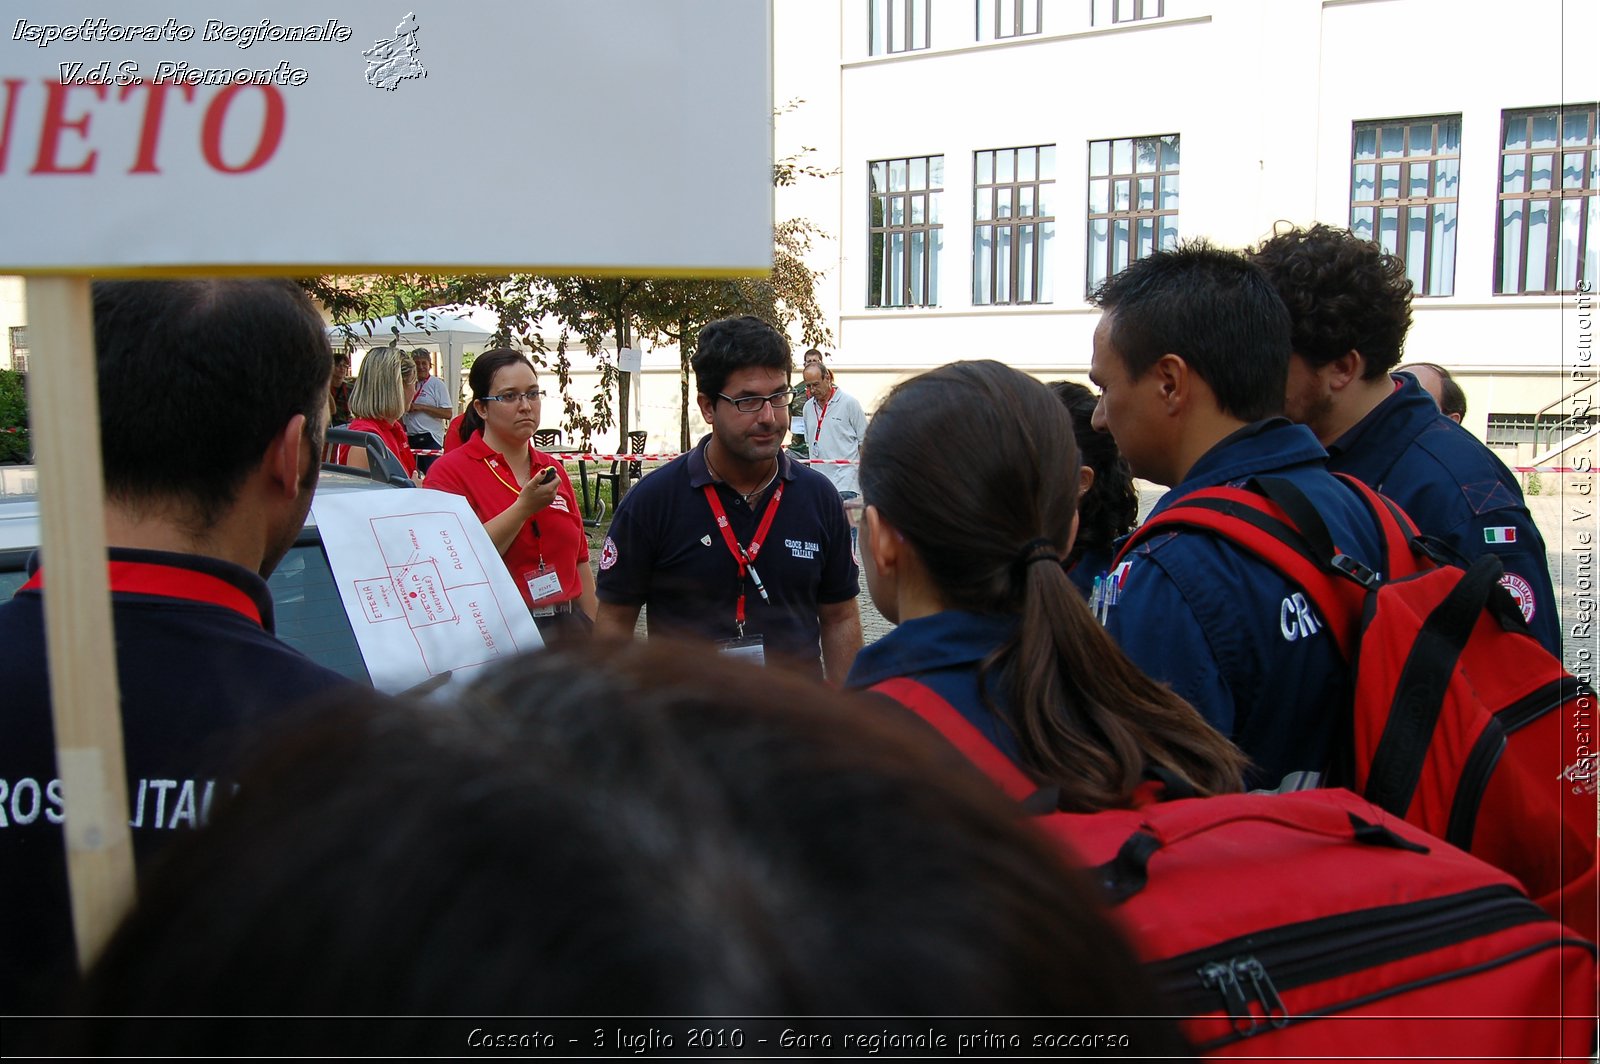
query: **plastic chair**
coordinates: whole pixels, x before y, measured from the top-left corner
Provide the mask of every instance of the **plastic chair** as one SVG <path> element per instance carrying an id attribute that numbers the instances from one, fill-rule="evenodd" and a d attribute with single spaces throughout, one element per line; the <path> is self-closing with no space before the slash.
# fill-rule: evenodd
<path id="1" fill-rule="evenodd" d="M 594 476 L 593 503 L 600 503 L 600 487 L 602 482 L 611 482 L 613 501 L 620 503 L 622 473 L 620 461 L 612 461 L 610 472 L 596 472 Z M 642 454 L 645 450 L 647 442 L 647 433 L 643 431 L 628 432 L 628 454 Z M 636 480 L 643 475 L 642 461 L 635 460 L 628 463 L 628 475 L 631 480 Z M 591 504 L 590 509 L 598 509 L 596 505 Z"/>
<path id="2" fill-rule="evenodd" d="M 541 429 L 534 432 L 533 439 L 534 446 L 539 450 L 546 451 L 553 447 L 562 446 L 562 432 L 558 429 Z"/>

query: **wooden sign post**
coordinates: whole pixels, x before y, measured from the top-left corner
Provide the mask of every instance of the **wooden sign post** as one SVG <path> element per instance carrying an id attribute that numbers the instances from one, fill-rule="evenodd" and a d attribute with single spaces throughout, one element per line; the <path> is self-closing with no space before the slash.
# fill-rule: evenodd
<path id="1" fill-rule="evenodd" d="M 88 282 L 87 278 L 34 278 L 26 284 L 29 321 L 39 355 L 31 375 L 30 404 L 40 488 L 40 526 L 48 567 L 44 608 L 59 776 L 67 814 L 64 824 L 74 927 L 80 966 L 86 968 L 105 944 L 133 898 L 134 876 L 112 625 L 106 586 L 106 545 L 100 477 L 100 426 Z"/>

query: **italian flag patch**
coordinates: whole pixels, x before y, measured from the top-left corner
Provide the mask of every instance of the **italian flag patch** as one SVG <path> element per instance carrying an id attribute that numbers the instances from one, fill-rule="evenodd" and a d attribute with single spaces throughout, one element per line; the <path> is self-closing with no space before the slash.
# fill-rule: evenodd
<path id="1" fill-rule="evenodd" d="M 1517 536 L 1515 527 L 1509 526 L 1489 527 L 1484 529 L 1484 543 L 1489 544 L 1507 544 L 1516 542 Z"/>

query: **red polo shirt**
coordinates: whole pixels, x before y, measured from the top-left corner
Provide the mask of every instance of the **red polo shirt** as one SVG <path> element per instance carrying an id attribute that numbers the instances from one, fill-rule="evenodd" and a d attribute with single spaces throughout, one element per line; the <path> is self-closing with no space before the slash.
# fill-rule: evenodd
<path id="1" fill-rule="evenodd" d="M 572 601 L 581 593 L 577 565 L 589 563 L 589 548 L 580 510 L 567 473 L 560 462 L 528 444 L 534 473 L 551 464 L 557 469 L 560 485 L 552 503 L 523 526 L 502 556 L 511 576 L 528 605 L 533 605 L 527 579 L 538 574 L 541 563 L 560 578 L 562 596 L 541 603 Z M 427 474 L 427 487 L 462 495 L 482 522 L 498 516 L 515 501 L 521 490 L 502 455 L 491 448 L 479 433 L 439 458 Z"/>
<path id="2" fill-rule="evenodd" d="M 371 419 L 357 419 L 342 427 L 355 431 L 371 432 L 379 436 L 409 475 L 416 473 L 416 459 L 407 441 L 407 436 L 400 421 L 382 422 Z M 347 464 L 349 445 L 340 445 L 335 461 L 340 464 Z"/>

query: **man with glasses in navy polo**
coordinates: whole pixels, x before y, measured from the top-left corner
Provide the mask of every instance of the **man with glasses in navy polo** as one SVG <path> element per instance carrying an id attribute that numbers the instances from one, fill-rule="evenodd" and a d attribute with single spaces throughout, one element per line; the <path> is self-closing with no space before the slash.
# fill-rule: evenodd
<path id="1" fill-rule="evenodd" d="M 700 410 L 712 430 L 694 449 L 643 478 L 621 502 L 603 548 L 597 584 L 596 636 L 631 636 L 643 606 L 650 633 L 712 640 L 731 653 L 842 682 L 861 645 L 858 571 L 851 554 L 849 527 L 833 484 L 819 473 L 790 460 L 782 445 L 789 431 L 791 351 L 784 336 L 758 317 L 747 316 L 711 322 L 701 332 L 693 361 Z"/>

